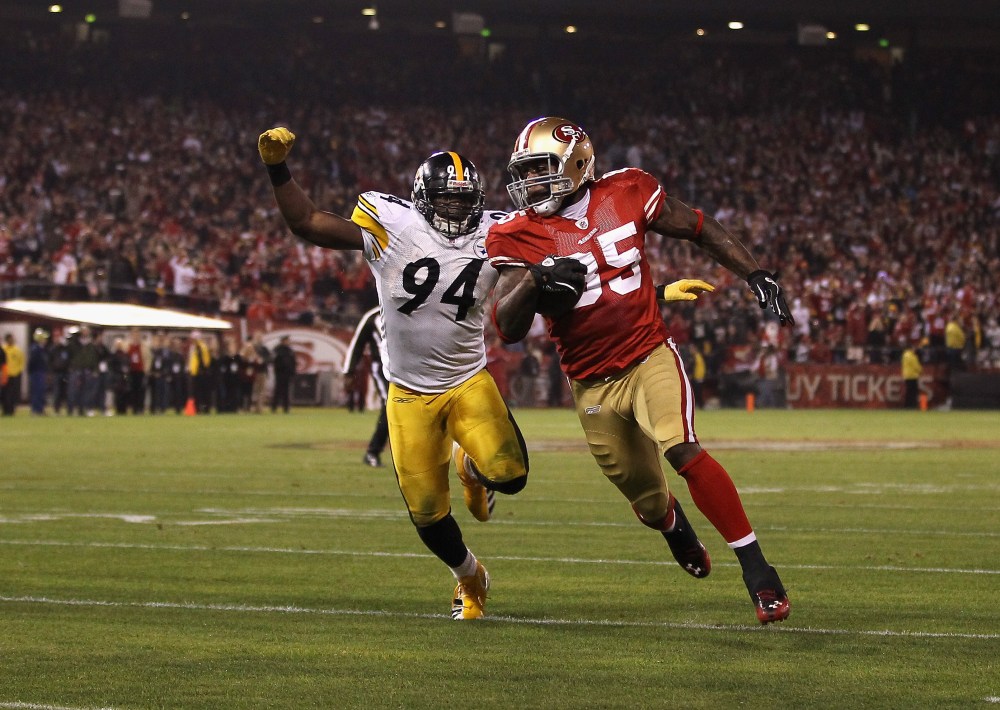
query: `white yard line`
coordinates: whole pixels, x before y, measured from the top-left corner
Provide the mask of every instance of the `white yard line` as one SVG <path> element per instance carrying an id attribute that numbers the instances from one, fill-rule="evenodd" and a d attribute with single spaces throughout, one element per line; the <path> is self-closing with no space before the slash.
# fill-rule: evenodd
<path id="1" fill-rule="evenodd" d="M 384 492 L 259 490 L 255 491 L 204 488 L 179 490 L 175 489 L 98 486 L 76 486 L 68 487 L 40 485 L 24 482 L 0 484 L 0 491 L 29 492 L 89 493 L 196 497 L 215 496 L 286 498 L 291 499 L 329 498 L 399 499 L 399 490 L 387 488 Z M 875 495 L 920 494 L 935 495 L 943 493 L 972 493 L 981 491 L 1000 492 L 1000 483 L 965 484 L 956 482 L 942 483 L 895 483 L 875 480 L 854 482 L 848 485 L 841 484 L 789 485 L 784 483 L 771 486 L 736 485 L 742 495 L 767 495 L 801 493 Z M 572 498 L 532 495 L 531 502 L 568 502 L 601 504 L 616 500 L 614 490 L 599 481 L 597 488 L 608 491 L 608 495 L 583 498 Z M 877 505 L 852 503 L 802 504 L 808 507 L 862 507 L 900 509 L 925 509 L 917 506 Z M 565 482 L 557 479 L 536 477 L 530 482 L 535 491 L 539 488 L 565 490 Z M 945 507 L 951 509 L 969 510 L 965 507 Z M 983 507 L 984 511 L 993 507 Z"/>
<path id="2" fill-rule="evenodd" d="M 64 519 L 81 518 L 121 520 L 133 524 L 154 524 L 164 526 L 180 526 L 271 523 L 294 519 L 317 519 L 376 520 L 398 521 L 407 517 L 402 509 L 349 509 L 341 508 L 249 507 L 245 508 L 199 508 L 189 513 L 220 517 L 205 519 L 184 520 L 179 513 L 142 514 L 110 512 L 92 512 L 80 513 L 61 510 L 0 514 L 0 525 L 58 521 Z M 757 530 L 870 535 L 1000 538 L 1000 531 L 921 529 L 916 530 L 856 527 L 846 528 L 772 526 L 758 526 Z M 521 519 L 517 520 L 493 520 L 490 524 L 494 526 L 575 527 L 591 528 L 596 527 L 626 528 L 636 526 L 635 521 L 602 522 L 534 520 Z"/>
<path id="3" fill-rule="evenodd" d="M 589 626 L 641 628 L 686 629 L 713 631 L 750 631 L 823 635 L 866 636 L 897 638 L 992 640 L 1000 639 L 1000 634 L 978 634 L 974 633 L 877 630 L 862 630 L 798 627 L 787 625 L 774 625 L 765 631 L 760 626 L 644 621 L 631 621 L 604 619 L 540 619 L 506 616 L 489 616 L 488 620 L 493 622 L 545 626 Z M 56 599 L 45 597 L 26 596 L 16 597 L 0 596 L 0 603 L 21 603 L 47 605 L 112 608 L 171 609 L 198 611 L 217 611 L 231 613 L 266 613 L 332 616 L 366 616 L 390 618 L 433 619 L 451 620 L 450 614 L 437 614 L 394 612 L 379 610 L 313 608 L 290 605 L 281 606 L 232 604 L 202 604 L 190 602 L 163 602 L 157 601 L 129 602 L 77 599 Z"/>
<path id="4" fill-rule="evenodd" d="M 0 545 L 21 546 L 126 549 L 179 552 L 239 553 L 305 555 L 320 555 L 354 557 L 415 558 L 433 558 L 430 553 L 393 552 L 248 546 L 218 546 L 99 542 L 37 540 L 0 540 Z M 782 563 L 781 568 L 814 570 L 827 569 L 844 569 L 872 571 L 978 575 L 1000 575 L 1000 569 L 921 567 L 911 567 L 896 565 L 834 565 L 792 564 Z M 574 564 L 672 566 L 676 564 L 673 560 L 642 560 L 501 555 L 491 555 L 490 559 L 507 561 Z M 716 567 L 739 567 L 735 562 L 712 562 Z"/>
<path id="5" fill-rule="evenodd" d="M 115 710 L 114 708 L 106 707 L 98 708 L 56 705 L 22 702 L 15 701 L 11 702 L 0 701 L 0 708 L 16 710 Z"/>

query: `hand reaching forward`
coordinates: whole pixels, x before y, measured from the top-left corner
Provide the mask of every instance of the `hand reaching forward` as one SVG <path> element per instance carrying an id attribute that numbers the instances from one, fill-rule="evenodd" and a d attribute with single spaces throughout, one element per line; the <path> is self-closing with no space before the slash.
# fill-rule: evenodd
<path id="1" fill-rule="evenodd" d="M 683 279 L 667 284 L 663 284 L 656 287 L 656 292 L 658 300 L 665 302 L 697 300 L 699 293 L 711 292 L 715 290 L 713 285 L 701 280 L 695 279 Z"/>

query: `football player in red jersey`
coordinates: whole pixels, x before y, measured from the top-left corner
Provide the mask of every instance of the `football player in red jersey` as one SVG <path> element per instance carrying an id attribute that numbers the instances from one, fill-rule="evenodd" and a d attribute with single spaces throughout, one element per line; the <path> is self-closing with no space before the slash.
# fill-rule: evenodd
<path id="1" fill-rule="evenodd" d="M 716 220 L 665 194 L 655 177 L 632 167 L 594 178 L 594 152 L 589 136 L 579 126 L 562 118 L 548 117 L 531 121 L 517 138 L 508 168 L 514 181 L 507 187 L 518 210 L 491 227 L 486 246 L 491 262 L 500 272 L 492 318 L 502 339 L 513 342 L 525 337 L 536 310 L 545 314 L 549 336 L 554 339 L 591 452 L 604 473 L 624 493 L 642 523 L 662 533 L 679 564 L 697 579 L 709 575 L 711 559 L 667 486 L 660 460 L 662 455 L 686 482 L 693 501 L 735 552 L 759 621 L 764 624 L 787 619 L 790 609 L 786 592 L 775 569 L 765 559 L 730 476 L 700 445 L 694 429 L 694 402 L 690 383 L 660 313 L 656 298 L 677 299 L 670 287 L 654 286 L 644 252 L 646 231 L 692 242 L 748 283 L 761 308 L 770 308 L 782 325 L 794 323 L 775 274 L 764 271 L 740 241 Z M 681 298 L 693 298 L 702 282 L 680 282 Z M 569 291 L 568 310 L 553 313 L 548 304 L 565 301 Z"/>

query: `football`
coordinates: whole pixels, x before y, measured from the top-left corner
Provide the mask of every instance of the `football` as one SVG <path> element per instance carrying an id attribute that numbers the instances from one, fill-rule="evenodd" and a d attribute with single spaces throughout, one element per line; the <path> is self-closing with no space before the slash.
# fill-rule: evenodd
<path id="1" fill-rule="evenodd" d="M 536 309 L 538 313 L 549 318 L 556 318 L 570 311 L 578 301 L 580 296 L 575 292 L 568 289 L 554 291 L 542 290 L 539 294 Z"/>

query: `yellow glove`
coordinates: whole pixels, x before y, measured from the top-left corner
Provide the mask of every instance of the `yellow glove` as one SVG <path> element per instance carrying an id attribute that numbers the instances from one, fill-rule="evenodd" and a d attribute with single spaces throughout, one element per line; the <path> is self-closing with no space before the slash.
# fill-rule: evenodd
<path id="1" fill-rule="evenodd" d="M 706 292 L 711 292 L 715 290 L 714 286 L 704 281 L 696 279 L 682 279 L 671 283 L 658 286 L 656 290 L 658 300 L 666 302 L 696 300 L 699 293 Z"/>
<path id="2" fill-rule="evenodd" d="M 259 152 L 264 163 L 268 165 L 276 165 L 281 163 L 285 160 L 295 141 L 295 135 L 285 127 L 278 127 L 267 130 L 260 135 L 258 143 Z"/>

